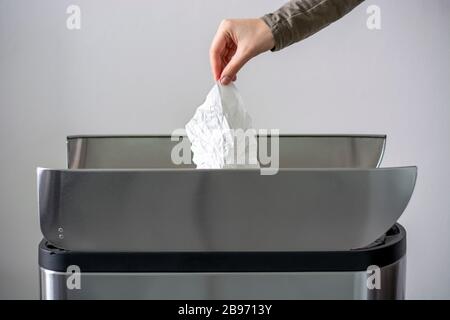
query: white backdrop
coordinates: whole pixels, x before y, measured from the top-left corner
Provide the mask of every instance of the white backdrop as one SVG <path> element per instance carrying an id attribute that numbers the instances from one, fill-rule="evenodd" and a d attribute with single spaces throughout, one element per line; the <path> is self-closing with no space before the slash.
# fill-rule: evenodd
<path id="1" fill-rule="evenodd" d="M 213 83 L 208 64 L 208 48 L 220 19 L 228 17 L 257 17 L 280 6 L 284 2 L 264 0 L 191 1 L 61 0 L 0 0 L 0 271 L 0 298 L 38 298 L 37 245 L 41 237 L 37 218 L 35 170 L 36 166 L 65 167 L 65 135 L 86 134 L 166 133 L 183 126 L 203 100 Z M 278 128 L 285 133 L 387 133 L 388 141 L 383 166 L 418 165 L 419 173 L 415 193 L 401 220 L 408 233 L 407 298 L 450 298 L 450 195 L 450 60 L 450 0 L 371 0 L 364 3 L 343 19 L 308 40 L 277 53 L 267 53 L 253 60 L 239 75 L 237 84 L 257 128 Z M 366 9 L 371 3 L 381 7 L 382 30 L 372 31 L 366 28 Z M 66 9 L 71 3 L 81 7 L 81 29 L 69 31 L 66 27 Z"/>

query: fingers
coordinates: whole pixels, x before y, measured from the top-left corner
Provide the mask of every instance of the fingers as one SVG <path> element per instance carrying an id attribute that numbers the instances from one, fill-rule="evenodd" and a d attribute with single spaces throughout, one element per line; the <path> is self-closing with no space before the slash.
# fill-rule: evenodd
<path id="1" fill-rule="evenodd" d="M 219 29 L 216 34 L 211 45 L 210 52 L 210 62 L 211 68 L 215 81 L 219 80 L 221 74 L 225 65 L 224 59 L 227 47 L 227 41 L 226 34 Z"/>
<path id="2" fill-rule="evenodd" d="M 227 85 L 231 82 L 236 80 L 236 76 L 239 71 L 244 65 L 246 63 L 250 60 L 251 56 L 243 53 L 238 49 L 235 54 L 231 57 L 231 59 L 225 67 L 222 72 L 220 76 L 220 80 L 221 84 L 226 85 Z"/>
<path id="3" fill-rule="evenodd" d="M 222 21 L 214 38 L 210 50 L 210 62 L 213 75 L 215 81 L 219 80 L 222 84 L 226 85 L 236 80 L 236 75 L 243 66 L 246 63 L 253 57 L 258 54 L 268 50 L 272 47 L 270 42 L 273 37 L 271 31 L 261 19 L 237 19 L 231 20 L 227 19 Z"/>

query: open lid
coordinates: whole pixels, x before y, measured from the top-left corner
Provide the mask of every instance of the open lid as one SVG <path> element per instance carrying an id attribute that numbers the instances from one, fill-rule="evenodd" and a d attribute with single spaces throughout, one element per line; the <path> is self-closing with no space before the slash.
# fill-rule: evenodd
<path id="1" fill-rule="evenodd" d="M 188 169 L 79 169 L 62 170 L 38 169 L 39 210 L 42 233 L 46 239 L 60 248 L 85 251 L 278 251 L 345 250 L 363 247 L 374 241 L 396 222 L 406 207 L 413 191 L 416 177 L 416 167 L 365 169 L 281 169 L 276 175 L 262 176 L 258 170 L 246 169 L 206 170 Z"/>
<path id="2" fill-rule="evenodd" d="M 172 162 L 171 153 L 175 145 L 181 141 L 176 137 L 173 142 L 169 136 L 81 136 L 68 138 L 68 155 L 69 169 L 38 169 L 39 210 L 42 233 L 46 239 L 62 249 L 87 251 L 315 251 L 347 250 L 366 246 L 386 232 L 398 219 L 406 207 L 414 189 L 417 171 L 416 167 L 376 168 L 381 161 L 385 144 L 385 136 L 306 136 L 286 135 L 279 137 L 279 172 L 274 175 L 262 175 L 259 169 L 239 169 L 199 170 L 190 165 L 177 166 Z M 265 143 L 270 146 L 274 140 L 265 141 L 258 136 L 259 149 Z"/>
<path id="3" fill-rule="evenodd" d="M 67 141 L 67 156 L 69 169 L 107 169 L 120 168 L 124 169 L 139 168 L 168 168 L 173 169 L 194 168 L 190 151 L 190 143 L 186 136 L 179 135 L 151 135 L 147 136 L 68 136 Z M 384 152 L 386 139 L 386 135 L 275 135 L 276 140 L 272 141 L 272 135 L 264 136 L 258 135 L 258 157 L 262 147 L 267 148 L 267 154 L 272 156 L 272 147 L 276 146 L 275 141 L 279 146 L 279 168 L 377 168 L 381 162 Z M 189 164 L 175 164 L 171 158 L 175 145 L 181 145 L 187 149 L 188 153 Z"/>

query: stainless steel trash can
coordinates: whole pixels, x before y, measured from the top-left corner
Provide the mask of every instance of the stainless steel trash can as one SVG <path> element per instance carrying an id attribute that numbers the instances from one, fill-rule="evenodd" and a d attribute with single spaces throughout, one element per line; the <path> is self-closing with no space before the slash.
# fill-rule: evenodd
<path id="1" fill-rule="evenodd" d="M 39 215 L 43 239 L 39 247 L 41 298 L 49 299 L 403 299 L 405 283 L 406 231 L 396 222 L 405 209 L 414 189 L 417 167 L 379 168 L 385 146 L 385 136 L 340 135 L 336 136 L 287 135 L 279 137 L 279 173 L 263 177 L 257 169 L 197 170 L 191 165 L 176 165 L 171 160 L 171 151 L 176 143 L 170 136 L 77 136 L 68 138 L 68 169 L 38 169 Z"/>

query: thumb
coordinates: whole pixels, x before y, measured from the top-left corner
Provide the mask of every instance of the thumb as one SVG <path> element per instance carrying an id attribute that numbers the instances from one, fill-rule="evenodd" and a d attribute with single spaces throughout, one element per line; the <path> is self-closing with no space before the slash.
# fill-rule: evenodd
<path id="1" fill-rule="evenodd" d="M 246 63 L 252 58 L 248 55 L 239 50 L 237 50 L 237 51 L 233 56 L 229 62 L 225 67 L 221 74 L 220 79 L 221 84 L 225 85 L 229 84 L 232 80 L 236 78 L 236 75 L 239 71 L 244 65 Z"/>

